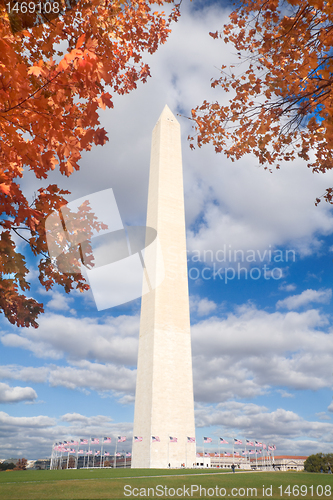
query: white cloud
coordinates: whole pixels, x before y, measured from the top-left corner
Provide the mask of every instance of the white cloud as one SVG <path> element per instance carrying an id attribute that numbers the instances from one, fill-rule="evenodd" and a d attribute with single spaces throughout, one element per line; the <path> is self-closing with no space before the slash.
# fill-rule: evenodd
<path id="1" fill-rule="evenodd" d="M 139 318 L 135 316 L 128 316 L 108 317 L 99 321 L 91 318 L 75 318 L 50 313 L 41 316 L 38 329 L 28 328 L 19 333 L 2 334 L 1 341 L 4 346 L 18 347 L 32 351 L 37 357 L 59 359 L 65 356 L 74 359 L 87 359 L 124 364 L 136 365 L 139 325 Z"/>
<path id="2" fill-rule="evenodd" d="M 94 390 L 102 393 L 106 392 L 119 397 L 125 394 L 133 395 L 135 391 L 136 370 L 128 368 L 124 366 L 120 367 L 112 364 L 93 363 L 88 361 L 76 361 L 67 366 L 62 366 L 50 365 L 38 368 L 28 367 L 24 367 L 16 365 L 6 365 L 0 366 L 0 377 L 11 379 L 23 380 L 33 382 L 41 382 L 48 383 L 52 387 L 65 387 L 71 389 Z"/>
<path id="3" fill-rule="evenodd" d="M 296 289 L 296 285 L 294 284 L 289 284 L 283 283 L 279 286 L 279 290 L 290 292 L 295 290 Z"/>
<path id="4" fill-rule="evenodd" d="M 34 428 L 46 428 L 50 426 L 55 424 L 55 419 L 51 418 L 47 416 L 21 417 L 13 417 L 4 412 L 0 411 L 0 427 L 3 431 L 10 428 L 21 428 L 21 427 L 29 429 Z"/>
<path id="5" fill-rule="evenodd" d="M 295 395 L 288 392 L 284 390 L 280 389 L 278 389 L 277 392 L 280 393 L 281 397 L 284 398 L 294 398 L 295 396 Z"/>
<path id="6" fill-rule="evenodd" d="M 330 302 L 332 295 L 332 289 L 323 289 L 318 291 L 310 289 L 307 289 L 300 294 L 291 296 L 277 302 L 276 307 L 279 308 L 286 308 L 290 310 L 299 308 L 312 302 L 318 303 L 322 303 L 326 304 Z"/>
<path id="7" fill-rule="evenodd" d="M 15 386 L 17 387 L 12 387 L 5 383 L 0 383 L 0 403 L 4 404 L 5 403 L 17 403 L 23 401 L 34 401 L 37 397 L 36 391 L 30 387 L 23 387 Z"/>
<path id="8" fill-rule="evenodd" d="M 52 294 L 52 299 L 48 301 L 47 306 L 50 309 L 60 311 L 66 311 L 70 309 L 70 305 L 73 301 L 74 299 L 66 294 L 61 294 L 61 293 L 57 291 L 53 291 Z"/>
<path id="9" fill-rule="evenodd" d="M 190 296 L 190 309 L 192 313 L 195 313 L 199 316 L 207 316 L 212 312 L 216 310 L 217 306 L 217 304 L 213 301 L 209 300 L 206 298 L 202 298 L 202 299 L 198 296 Z"/>
<path id="10" fill-rule="evenodd" d="M 327 407 L 328 411 L 333 412 L 333 400 L 328 407 L 328 409 Z"/>
<path id="11" fill-rule="evenodd" d="M 109 418 L 111 417 L 107 417 L 103 415 L 99 415 L 91 417 L 87 417 L 78 413 L 68 413 L 60 417 L 60 420 L 65 422 L 82 424 L 86 426 L 97 425 L 101 425 L 101 426 L 111 422 L 113 420 Z"/>
<path id="12" fill-rule="evenodd" d="M 316 416 L 321 420 L 331 420 L 331 417 L 330 416 L 325 413 L 327 412 L 319 412 L 315 414 L 317 415 Z"/>
<path id="13" fill-rule="evenodd" d="M 212 402 L 225 401 L 233 397 L 246 398 L 266 394 L 272 386 L 281 391 L 281 395 L 286 397 L 289 389 L 317 390 L 329 386 L 333 348 L 333 333 L 328 333 L 324 330 L 328 325 L 328 318 L 317 310 L 308 310 L 304 312 L 278 312 L 270 313 L 248 305 L 244 305 L 237 308 L 234 313 L 228 313 L 222 318 L 215 317 L 205 319 L 192 326 L 192 342 L 195 401 Z M 68 359 L 68 366 L 57 366 L 53 364 L 38 368 L 9 365 L 0 367 L 0 374 L 3 378 L 38 382 L 44 380 L 54 387 L 66 387 L 71 389 L 94 390 L 105 395 L 109 394 L 120 398 L 133 397 L 135 390 L 137 347 L 137 318 L 132 318 L 133 323 L 126 317 L 119 317 L 117 323 L 113 317 L 109 323 L 98 324 L 93 320 L 94 333 L 93 338 L 88 340 L 83 322 L 72 319 L 79 329 L 82 344 L 81 349 L 84 354 L 90 349 L 97 353 L 97 348 L 92 341 L 99 342 L 100 336 L 105 341 L 104 331 L 106 327 L 109 336 L 107 345 L 116 346 L 110 355 L 105 351 L 96 362 L 83 359 Z M 64 331 L 57 341 L 58 348 L 72 356 L 72 340 L 69 344 L 65 337 L 68 332 Z M 134 340 L 131 356 L 124 356 L 129 340 Z M 124 329 L 124 336 L 120 337 L 117 327 Z M 100 362 L 109 357 L 111 362 Z M 46 336 L 42 333 L 43 341 Z M 75 337 L 79 343 L 79 336 Z"/>
<path id="14" fill-rule="evenodd" d="M 214 402 L 224 401 L 233 397 L 244 398 L 263 394 L 273 387 L 289 389 L 303 389 L 316 390 L 330 386 L 331 360 L 333 353 L 333 334 L 320 331 L 328 325 L 327 317 L 316 310 L 310 310 L 300 313 L 294 312 L 280 313 L 282 312 L 269 313 L 244 304 L 233 313 L 226 314 L 224 318 L 209 318 L 192 326 L 192 344 L 195 397 L 196 401 Z"/>
<path id="15" fill-rule="evenodd" d="M 110 417 L 99 415 L 94 415 L 87 417 L 80 414 L 65 414 L 57 419 L 42 415 L 31 417 L 14 417 L 4 412 L 0 412 L 0 445 L 1 453 L 0 458 L 17 457 L 23 456 L 29 459 L 33 459 L 50 457 L 54 442 L 77 438 L 86 438 L 96 436 L 100 437 L 105 436 L 112 436 L 113 447 L 117 435 L 126 435 L 129 439 L 123 445 L 126 450 L 130 449 L 131 443 L 132 423 L 122 422 L 115 423 Z"/>
<path id="16" fill-rule="evenodd" d="M 45 382 L 48 376 L 49 370 L 47 367 L 39 367 L 12 365 L 0 365 L 0 379 L 10 379 L 26 381 L 41 383 Z"/>
<path id="17" fill-rule="evenodd" d="M 76 363 L 76 366 L 60 367 L 56 367 L 50 371 L 49 382 L 51 386 L 61 386 L 73 389 L 78 388 L 86 388 L 101 391 L 113 391 L 118 394 L 129 393 L 133 394 L 135 391 L 136 371 L 122 366 L 121 367 L 109 364 L 92 363 L 88 361 L 81 361 Z"/>
<path id="18" fill-rule="evenodd" d="M 333 424 L 328 422 L 315 422 L 304 419 L 294 412 L 279 408 L 272 411 L 265 407 L 250 403 L 242 403 L 233 401 L 214 406 L 198 406 L 196 410 L 196 427 L 203 427 L 214 426 L 223 427 L 223 437 L 227 437 L 227 441 L 232 442 L 233 437 L 252 439 L 273 443 L 277 446 L 277 454 L 289 453 L 292 449 L 294 454 L 302 454 L 315 453 L 320 451 L 329 452 L 331 441 L 333 437 Z"/>

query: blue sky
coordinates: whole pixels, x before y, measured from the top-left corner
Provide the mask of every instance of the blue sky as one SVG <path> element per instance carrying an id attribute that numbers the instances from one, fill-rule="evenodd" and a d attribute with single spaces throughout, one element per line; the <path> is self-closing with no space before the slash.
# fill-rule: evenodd
<path id="1" fill-rule="evenodd" d="M 191 152 L 186 138 L 191 133 L 190 110 L 205 99 L 227 102 L 228 95 L 210 88 L 210 79 L 219 74 L 218 66 L 236 61 L 233 49 L 209 37 L 208 33 L 221 29 L 227 18 L 227 11 L 214 2 L 204 5 L 195 1 L 182 3 L 183 14 L 166 43 L 154 56 L 147 56 L 153 78 L 128 96 L 114 97 L 115 108 L 101 113 L 101 119 L 110 139 L 106 146 L 95 148 L 82 159 L 81 170 L 68 179 L 53 171 L 48 183 L 57 183 L 71 191 L 70 200 L 107 188 L 113 189 L 123 222 L 129 225 L 145 224 L 151 132 L 166 103 L 178 117 L 182 130 L 182 136 L 192 334 L 193 366 L 197 443 L 201 445 L 203 436 L 213 437 L 213 443 L 205 448 L 218 451 L 217 437 L 257 440 L 276 444 L 278 454 L 305 454 L 329 451 L 333 436 L 332 371 L 333 337 L 332 325 L 333 229 L 332 209 L 324 202 L 315 208 L 314 202 L 333 182 L 333 174 L 312 174 L 300 159 L 270 174 L 258 166 L 256 158 L 246 157 L 233 164 L 207 146 Z M 90 293 L 65 295 L 58 287 L 47 293 L 38 284 L 35 260 L 29 256 L 31 295 L 44 302 L 46 312 L 40 319 L 39 329 L 17 329 L 0 317 L 1 356 L 0 361 L 0 457 L 21 456 L 33 458 L 50 456 L 53 441 L 94 436 L 129 436 L 123 448 L 129 450 L 132 431 L 140 306 L 140 299 L 116 308 L 98 311 Z M 43 184 L 28 173 L 22 186 L 29 198 Z M 238 265 L 244 268 L 238 276 Z"/>

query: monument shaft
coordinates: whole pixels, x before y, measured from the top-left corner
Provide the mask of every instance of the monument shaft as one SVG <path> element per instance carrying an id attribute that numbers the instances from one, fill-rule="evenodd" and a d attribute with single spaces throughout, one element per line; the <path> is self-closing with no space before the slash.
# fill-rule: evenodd
<path id="1" fill-rule="evenodd" d="M 153 260 L 157 272 L 164 262 L 165 278 L 161 285 L 142 297 L 134 425 L 133 436 L 142 437 L 142 441 L 133 443 L 132 468 L 166 468 L 170 462 L 171 467 L 179 467 L 184 463 L 191 468 L 195 460 L 195 443 L 188 442 L 187 437 L 195 437 L 192 366 L 187 269 L 184 205 L 180 125 L 166 105 L 153 131 L 152 138 L 147 218 L 147 226 L 157 230 L 162 252 L 148 257 Z M 160 438 L 159 442 L 153 441 L 152 436 Z M 170 441 L 170 437 L 176 438 L 177 442 Z"/>

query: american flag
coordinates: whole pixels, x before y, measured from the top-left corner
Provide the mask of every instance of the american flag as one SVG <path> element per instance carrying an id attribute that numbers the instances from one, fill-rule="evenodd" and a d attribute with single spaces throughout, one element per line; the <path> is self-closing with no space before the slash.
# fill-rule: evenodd
<path id="1" fill-rule="evenodd" d="M 90 451 L 87 451 L 87 455 L 91 455 L 92 454 L 92 450 L 88 450 Z"/>
<path id="2" fill-rule="evenodd" d="M 268 450 L 273 451 L 274 449 L 274 447 L 269 445 L 268 448 Z"/>
<path id="3" fill-rule="evenodd" d="M 143 438 L 140 436 L 134 436 L 134 442 L 142 442 Z"/>
<path id="4" fill-rule="evenodd" d="M 152 442 L 160 442 L 160 438 L 157 436 L 152 436 Z"/>
<path id="5" fill-rule="evenodd" d="M 220 443 L 223 444 L 228 444 L 228 442 L 224 439 L 220 437 Z"/>
<path id="6" fill-rule="evenodd" d="M 249 452 L 247 453 L 251 454 L 255 454 L 255 450 L 249 450 Z"/>
<path id="7" fill-rule="evenodd" d="M 263 444 L 263 448 L 265 451 L 266 448 L 266 444 Z"/>
<path id="8" fill-rule="evenodd" d="M 254 446 L 254 443 L 252 441 L 246 440 L 246 444 L 251 445 L 249 446 Z"/>
<path id="9" fill-rule="evenodd" d="M 258 452 L 256 453 L 261 454 L 262 452 L 262 450 L 260 449 L 256 451 Z"/>
<path id="10" fill-rule="evenodd" d="M 77 452 L 80 453 L 80 454 L 85 452 L 84 451 L 84 449 L 83 451 L 82 449 Z"/>
<path id="11" fill-rule="evenodd" d="M 177 438 L 175 437 L 173 437 L 169 436 L 170 440 L 170 442 L 176 443 L 177 442 Z"/>
<path id="12" fill-rule="evenodd" d="M 126 457 L 131 457 L 131 453 L 129 452 L 127 452 L 126 455 Z"/>
<path id="13" fill-rule="evenodd" d="M 76 453 L 76 450 L 75 449 L 71 449 L 70 452 L 71 453 Z"/>
<path id="14" fill-rule="evenodd" d="M 276 450 L 276 445 L 273 445 L 273 449 Z"/>
<path id="15" fill-rule="evenodd" d="M 190 443 L 195 443 L 195 438 L 193 437 L 187 437 L 187 442 Z"/>
<path id="16" fill-rule="evenodd" d="M 79 444 L 78 441 L 73 440 L 71 441 L 72 445 L 77 446 Z"/>
<path id="17" fill-rule="evenodd" d="M 205 455 L 205 457 L 210 457 L 210 454 L 206 452 Z"/>
<path id="18" fill-rule="evenodd" d="M 196 453 L 196 456 L 199 457 L 201 456 L 200 453 Z"/>
<path id="19" fill-rule="evenodd" d="M 109 437 L 104 437 L 104 443 L 111 443 L 111 438 Z"/>
<path id="20" fill-rule="evenodd" d="M 204 443 L 211 443 L 212 442 L 212 438 L 208 437 L 204 437 L 203 439 Z"/>
<path id="21" fill-rule="evenodd" d="M 118 457 L 122 456 L 121 455 L 121 453 L 117 452 L 116 455 Z"/>
<path id="22" fill-rule="evenodd" d="M 242 444 L 242 441 L 238 439 L 234 438 L 234 444 Z"/>
<path id="23" fill-rule="evenodd" d="M 91 443 L 92 444 L 99 444 L 99 439 L 97 438 L 92 438 Z"/>
<path id="24" fill-rule="evenodd" d="M 224 456 L 228 457 L 232 456 L 231 453 L 225 453 Z"/>
<path id="25" fill-rule="evenodd" d="M 109 452 L 105 452 L 104 455 L 106 456 L 110 456 L 110 453 Z"/>
<path id="26" fill-rule="evenodd" d="M 219 453 L 215 452 L 215 457 L 219 457 L 221 455 Z"/>
<path id="27" fill-rule="evenodd" d="M 235 457 L 236 456 L 240 456 L 239 452 L 234 452 Z"/>
<path id="28" fill-rule="evenodd" d="M 262 443 L 260 442 L 255 441 L 255 446 L 257 447 L 262 446 Z"/>
<path id="29" fill-rule="evenodd" d="M 118 443 L 123 442 L 127 441 L 126 440 L 126 436 L 118 436 Z"/>
<path id="30" fill-rule="evenodd" d="M 243 450 L 242 453 L 244 455 L 245 455 L 249 452 L 247 450 Z"/>
<path id="31" fill-rule="evenodd" d="M 95 452 L 95 456 L 99 455 L 100 454 L 100 450 Z"/>
<path id="32" fill-rule="evenodd" d="M 82 444 L 88 444 L 88 440 L 86 439 L 80 439 L 80 444 L 84 445 Z"/>

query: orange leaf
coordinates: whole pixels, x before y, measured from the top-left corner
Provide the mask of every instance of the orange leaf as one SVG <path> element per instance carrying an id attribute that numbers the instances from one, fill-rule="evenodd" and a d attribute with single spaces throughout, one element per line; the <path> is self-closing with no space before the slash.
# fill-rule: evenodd
<path id="1" fill-rule="evenodd" d="M 84 34 L 82 34 L 78 39 L 78 40 L 76 44 L 76 49 L 79 49 L 83 44 L 85 40 L 86 35 Z"/>
<path id="2" fill-rule="evenodd" d="M 10 194 L 10 186 L 4 183 L 1 183 L 0 186 L 0 190 L 4 193 L 8 195 Z"/>
<path id="3" fill-rule="evenodd" d="M 32 67 L 28 68 L 28 74 L 30 74 L 34 75 L 38 77 L 42 72 L 42 68 L 38 66 L 30 66 Z"/>

